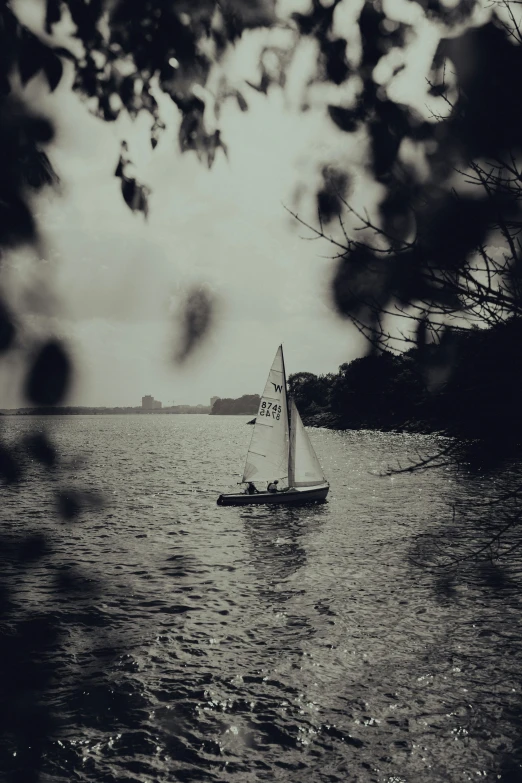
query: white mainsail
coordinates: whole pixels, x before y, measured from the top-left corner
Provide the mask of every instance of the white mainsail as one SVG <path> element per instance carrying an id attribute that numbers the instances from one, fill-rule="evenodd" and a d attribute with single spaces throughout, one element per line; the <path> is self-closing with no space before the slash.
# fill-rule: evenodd
<path id="1" fill-rule="evenodd" d="M 289 432 L 285 372 L 282 349 L 281 345 L 277 351 L 261 398 L 243 475 L 243 482 L 250 481 L 269 481 L 288 477 L 289 443 Z"/>
<path id="2" fill-rule="evenodd" d="M 295 487 L 312 487 L 326 482 L 323 472 L 293 399 L 291 403 L 291 426 L 289 472 L 289 485 Z"/>

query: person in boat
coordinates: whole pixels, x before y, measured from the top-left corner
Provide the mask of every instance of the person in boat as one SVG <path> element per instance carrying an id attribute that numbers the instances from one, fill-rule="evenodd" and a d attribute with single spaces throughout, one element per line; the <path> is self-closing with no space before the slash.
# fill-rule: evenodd
<path id="1" fill-rule="evenodd" d="M 250 495 L 254 494 L 258 494 L 258 491 L 253 482 L 248 482 L 245 491 L 246 494 L 250 494 Z"/>
<path id="2" fill-rule="evenodd" d="M 270 492 L 275 493 L 279 491 L 278 484 L 278 480 L 273 480 L 275 481 L 270 482 L 267 487 L 267 491 Z"/>

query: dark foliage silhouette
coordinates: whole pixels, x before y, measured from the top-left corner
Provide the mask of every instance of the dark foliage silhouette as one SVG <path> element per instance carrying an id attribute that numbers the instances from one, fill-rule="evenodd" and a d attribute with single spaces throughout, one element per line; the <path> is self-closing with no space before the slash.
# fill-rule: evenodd
<path id="1" fill-rule="evenodd" d="M 221 398 L 215 401 L 210 412 L 214 415 L 250 414 L 255 415 L 258 411 L 260 399 L 259 395 L 254 394 L 252 395 L 242 395 L 242 397 L 236 399 L 228 398 Z"/>
<path id="2" fill-rule="evenodd" d="M 320 413 L 330 426 L 358 429 L 362 428 L 419 432 L 437 432 L 456 439 L 460 455 L 478 456 L 482 451 L 489 468 L 497 467 L 518 452 L 522 439 L 522 423 L 519 413 L 520 403 L 518 391 L 522 382 L 522 367 L 520 355 L 513 349 L 522 340 L 522 319 L 514 318 L 505 323 L 482 329 L 461 330 L 453 336 L 451 356 L 452 369 L 449 373 L 439 344 L 424 346 L 424 350 L 414 347 L 399 355 L 386 351 L 373 353 L 340 366 L 337 374 L 317 376 L 312 373 L 298 373 L 289 377 L 289 388 L 310 423 L 321 422 Z M 476 468 L 484 468 L 485 463 L 479 463 Z"/>
<path id="3" fill-rule="evenodd" d="M 65 394 L 69 384 L 71 368 L 69 360 L 65 351 L 59 343 L 52 341 L 42 347 L 37 353 L 34 359 L 26 382 L 25 397 L 32 403 L 45 406 L 56 405 L 63 400 Z"/>
<path id="4" fill-rule="evenodd" d="M 309 372 L 298 372 L 300 373 L 291 374 L 288 379 L 288 387 L 290 395 L 294 398 L 299 411 L 304 415 L 309 414 L 318 408 L 326 408 L 329 403 L 333 375 L 327 376 L 318 376 Z"/>

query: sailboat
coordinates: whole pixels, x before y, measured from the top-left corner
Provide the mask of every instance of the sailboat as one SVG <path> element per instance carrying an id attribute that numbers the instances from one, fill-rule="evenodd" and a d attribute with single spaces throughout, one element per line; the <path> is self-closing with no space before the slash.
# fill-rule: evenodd
<path id="1" fill-rule="evenodd" d="M 217 505 L 286 504 L 299 504 L 324 501 L 330 489 L 293 399 L 288 399 L 283 349 L 279 346 L 270 370 L 260 402 L 247 455 L 242 481 L 247 487 L 245 491 L 219 495 Z M 266 485 L 277 480 L 278 492 L 269 492 Z M 255 485 L 259 483 L 265 484 L 263 490 Z"/>

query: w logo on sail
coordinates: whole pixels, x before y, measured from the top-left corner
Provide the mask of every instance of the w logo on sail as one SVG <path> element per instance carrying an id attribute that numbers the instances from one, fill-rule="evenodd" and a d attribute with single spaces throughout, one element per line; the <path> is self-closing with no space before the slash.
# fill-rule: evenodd
<path id="1" fill-rule="evenodd" d="M 275 391 L 278 392 L 282 392 L 282 385 L 276 384 L 273 382 L 271 382 L 274 387 Z"/>

